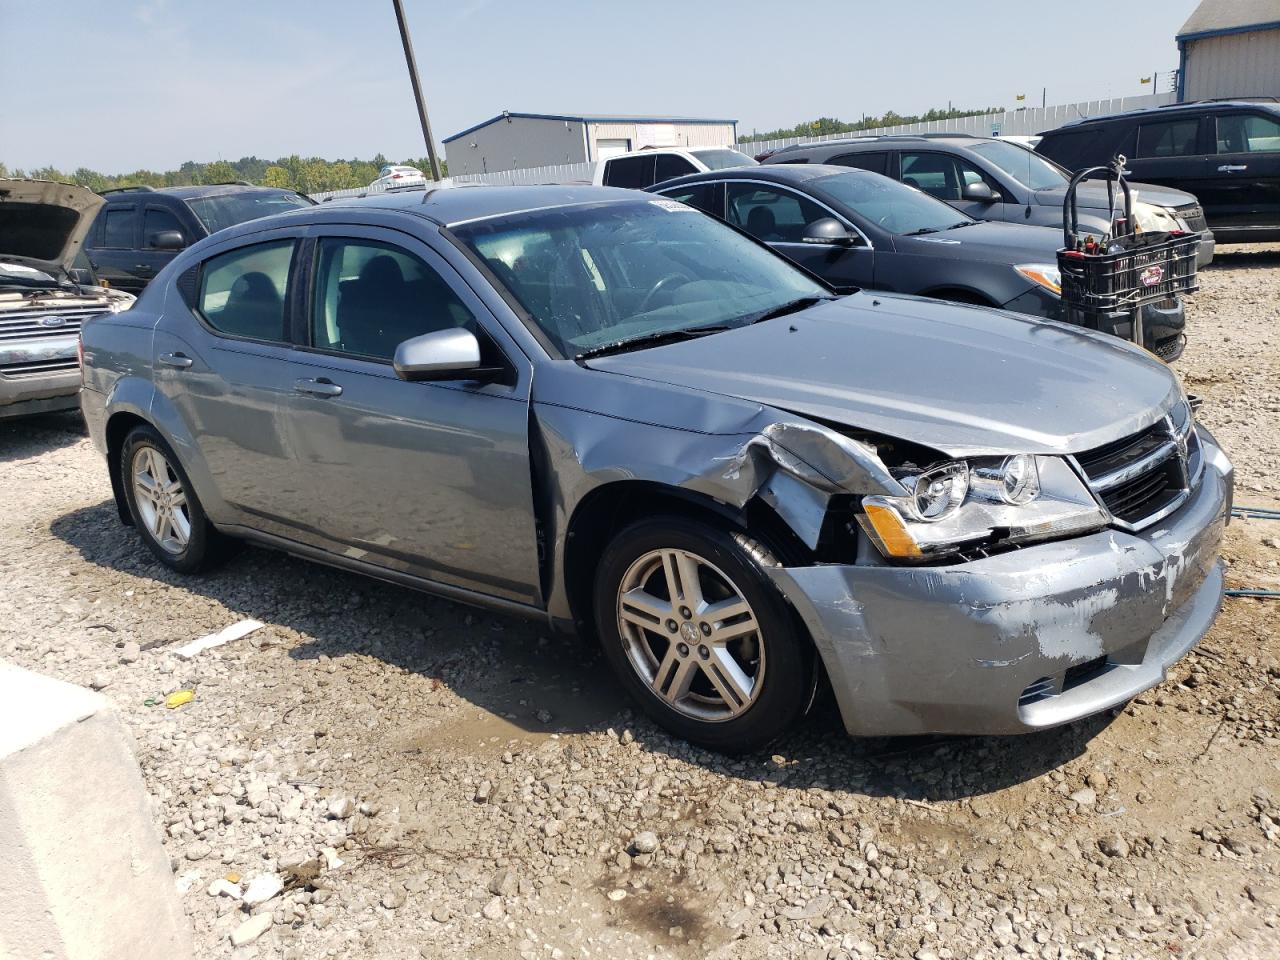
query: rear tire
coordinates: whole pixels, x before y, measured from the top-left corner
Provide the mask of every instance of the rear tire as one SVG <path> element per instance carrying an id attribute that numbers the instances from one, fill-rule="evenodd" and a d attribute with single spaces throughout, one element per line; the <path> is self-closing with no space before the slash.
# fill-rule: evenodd
<path id="1" fill-rule="evenodd" d="M 121 449 L 120 474 L 130 515 L 143 541 L 156 558 L 167 567 L 182 573 L 194 573 L 206 569 L 224 557 L 226 541 L 211 525 L 178 458 L 158 431 L 148 425 L 139 425 L 128 432 Z"/>
<path id="2" fill-rule="evenodd" d="M 815 652 L 785 600 L 763 568 L 776 561 L 762 545 L 703 522 L 674 516 L 662 516 L 632 524 L 617 534 L 605 549 L 597 572 L 594 595 L 595 624 L 606 656 L 624 686 L 653 720 L 674 735 L 711 750 L 736 754 L 761 749 L 787 731 L 811 704 L 815 679 Z"/>

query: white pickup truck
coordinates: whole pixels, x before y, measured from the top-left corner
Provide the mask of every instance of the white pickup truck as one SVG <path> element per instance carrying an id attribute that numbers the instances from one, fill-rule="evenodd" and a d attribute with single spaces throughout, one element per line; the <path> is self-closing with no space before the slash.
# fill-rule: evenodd
<path id="1" fill-rule="evenodd" d="M 598 163 L 594 172 L 593 183 L 597 185 L 643 189 L 659 182 L 690 174 L 741 166 L 757 166 L 755 159 L 728 147 L 694 147 L 690 148 L 648 148 L 609 157 Z"/>

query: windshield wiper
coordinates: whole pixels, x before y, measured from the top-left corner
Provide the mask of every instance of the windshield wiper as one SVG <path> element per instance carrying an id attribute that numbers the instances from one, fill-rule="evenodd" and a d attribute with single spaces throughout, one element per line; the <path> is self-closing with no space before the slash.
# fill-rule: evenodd
<path id="1" fill-rule="evenodd" d="M 906 236 L 916 236 L 935 233 L 938 232 L 937 228 L 929 227 L 922 227 L 901 235 Z"/>
<path id="2" fill-rule="evenodd" d="M 942 229 L 946 230 L 952 230 L 973 225 L 979 221 L 974 220 L 968 220 L 964 221 L 958 221 Z"/>
<path id="3" fill-rule="evenodd" d="M 698 338 L 702 336 L 725 331 L 732 328 L 726 325 L 712 325 L 699 327 L 660 331 L 593 347 L 578 353 L 574 359 L 579 361 L 605 355 L 653 347 L 675 342 Z"/>
<path id="4" fill-rule="evenodd" d="M 835 297 L 811 296 L 796 299 L 756 315 L 748 315 L 743 318 L 743 325 L 755 324 L 800 311 L 821 302 L 836 299 Z"/>

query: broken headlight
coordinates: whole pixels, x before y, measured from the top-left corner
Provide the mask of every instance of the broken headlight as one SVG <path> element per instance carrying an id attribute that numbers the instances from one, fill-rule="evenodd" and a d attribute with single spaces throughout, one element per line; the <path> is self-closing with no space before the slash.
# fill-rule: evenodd
<path id="1" fill-rule="evenodd" d="M 1060 457 L 1019 455 L 942 463 L 924 469 L 895 470 L 895 477 L 904 489 L 905 496 L 872 496 L 862 500 L 863 513 L 857 517 L 864 531 L 886 558 L 923 560 L 950 555 L 969 547 L 1021 543 L 1072 535 L 1105 527 L 1107 518 L 1083 482 Z"/>

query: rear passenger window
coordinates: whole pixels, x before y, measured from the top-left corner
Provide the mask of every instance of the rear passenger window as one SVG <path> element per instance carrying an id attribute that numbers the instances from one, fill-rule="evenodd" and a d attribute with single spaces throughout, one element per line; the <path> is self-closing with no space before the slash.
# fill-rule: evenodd
<path id="1" fill-rule="evenodd" d="M 681 156 L 674 154 L 658 154 L 656 158 L 655 183 L 697 172 L 693 164 Z"/>
<path id="2" fill-rule="evenodd" d="M 376 242 L 331 238 L 320 240 L 311 336 L 315 348 L 391 362 L 398 344 L 423 334 L 451 328 L 465 328 L 478 333 L 474 316 L 440 274 L 407 251 Z"/>
<path id="3" fill-rule="evenodd" d="M 697 184 L 689 186 L 679 187 L 662 191 L 662 195 L 687 204 L 712 215 L 719 216 L 719 212 L 716 208 L 715 197 L 716 187 L 711 184 Z"/>
<path id="4" fill-rule="evenodd" d="M 1280 152 L 1280 120 L 1257 115 L 1227 115 L 1216 118 L 1217 140 L 1217 150 L 1219 154 L 1235 153 Z"/>
<path id="5" fill-rule="evenodd" d="M 105 214 L 105 224 L 103 246 L 107 248 L 124 249 L 130 249 L 134 247 L 136 222 L 137 218 L 135 208 L 131 206 L 107 210 Z"/>
<path id="6" fill-rule="evenodd" d="M 865 152 L 845 154 L 833 158 L 827 162 L 834 165 L 838 165 L 860 169 L 883 175 L 887 172 L 888 153 L 884 152 Z"/>
<path id="7" fill-rule="evenodd" d="M 655 157 L 651 155 L 607 159 L 603 183 L 607 186 L 641 189 L 654 183 L 654 169 Z"/>
<path id="8" fill-rule="evenodd" d="M 203 264 L 197 307 L 206 321 L 218 331 L 231 336 L 268 341 L 285 341 L 284 306 L 294 246 L 294 240 L 282 240 L 238 249 L 210 259 Z"/>
<path id="9" fill-rule="evenodd" d="M 1194 117 L 1189 119 L 1143 124 L 1138 129 L 1136 157 L 1141 158 L 1196 156 L 1199 119 Z"/>

